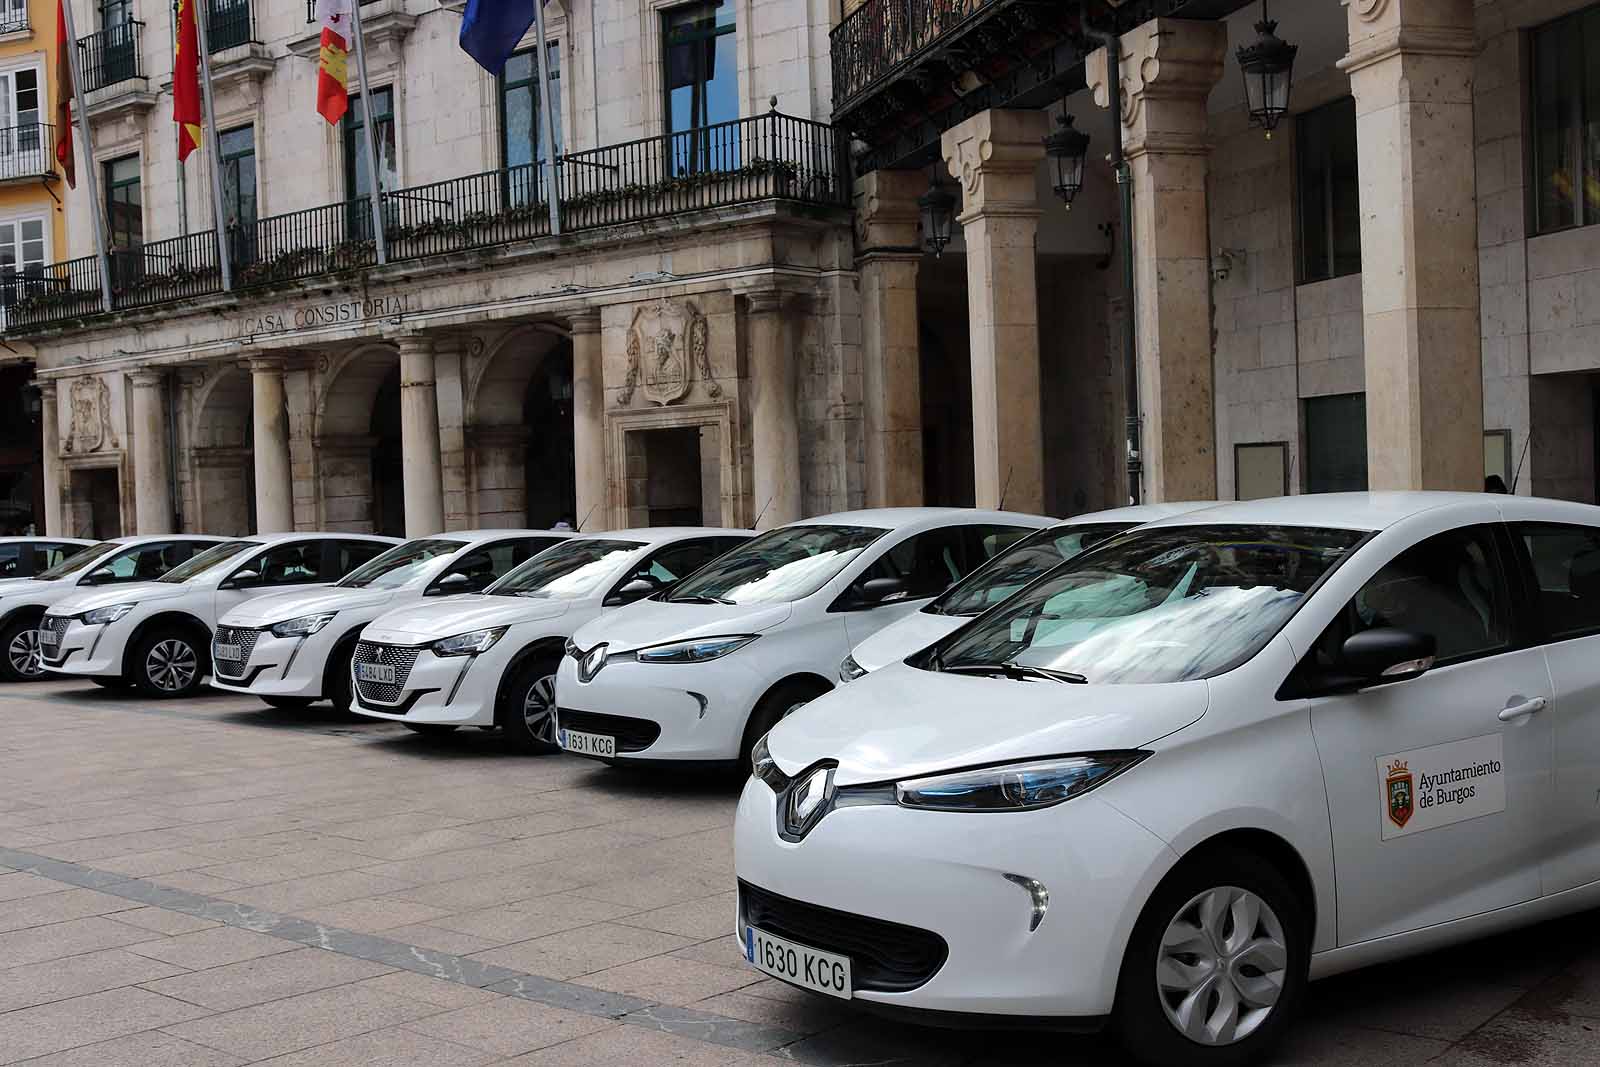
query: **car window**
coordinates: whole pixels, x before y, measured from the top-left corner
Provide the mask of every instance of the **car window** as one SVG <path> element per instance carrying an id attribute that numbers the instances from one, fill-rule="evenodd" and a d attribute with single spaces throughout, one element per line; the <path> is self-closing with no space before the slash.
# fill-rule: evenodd
<path id="1" fill-rule="evenodd" d="M 516 538 L 486 543 L 464 554 L 447 568 L 432 585 L 436 588 L 444 588 L 444 580 L 455 575 L 463 575 L 467 580 L 465 584 L 451 582 L 449 589 L 456 592 L 480 592 L 537 553 L 561 542 L 553 538 Z"/>
<path id="2" fill-rule="evenodd" d="M 205 549 L 200 555 L 215 552 L 220 545 L 208 547 L 190 542 L 158 542 L 145 544 L 112 558 L 105 568 L 111 571 L 112 579 L 120 581 L 150 581 L 164 578 L 193 560 L 197 551 Z"/>
<path id="3" fill-rule="evenodd" d="M 55 580 L 75 575 L 90 569 L 96 563 L 126 547 L 123 542 L 107 541 L 95 544 L 78 552 L 45 572 L 35 575 L 39 580 Z"/>
<path id="4" fill-rule="evenodd" d="M 1437 534 L 1400 553 L 1367 582 L 1319 639 L 1315 652 L 1318 665 L 1337 668 L 1343 641 L 1353 634 L 1382 626 L 1432 635 L 1436 642 L 1436 663 L 1444 664 L 1496 652 L 1509 647 L 1511 630 L 1508 594 L 1490 530 L 1483 526 Z"/>
<path id="5" fill-rule="evenodd" d="M 67 543 L 56 543 L 52 542 L 33 546 L 33 573 L 38 573 L 58 565 L 74 554 L 82 550 L 84 546 Z"/>
<path id="6" fill-rule="evenodd" d="M 653 555 L 627 579 L 647 578 L 661 585 L 673 584 L 692 573 L 726 551 L 724 539 L 701 538 L 669 545 Z"/>
<path id="7" fill-rule="evenodd" d="M 862 574 L 860 582 L 881 578 L 898 579 L 904 583 L 904 592 L 896 599 L 919 599 L 939 595 L 975 568 L 1026 533 L 1026 528 L 994 526 L 950 526 L 927 531 L 905 539 L 887 551 Z"/>
<path id="8" fill-rule="evenodd" d="M 1560 638 L 1600 632 L 1600 528 L 1547 524 L 1518 524 L 1512 530 L 1526 548 L 1535 578 L 1536 612 L 1550 638 Z"/>
<path id="9" fill-rule="evenodd" d="M 643 547 L 641 542 L 585 537 L 564 542 L 536 555 L 494 584 L 487 592 L 495 595 L 518 596 L 536 599 L 575 600 L 589 595 L 614 580 L 618 572 L 626 566 L 629 555 Z"/>
<path id="10" fill-rule="evenodd" d="M 333 543 L 330 549 L 332 559 L 328 580 L 344 576 L 385 552 L 392 546 L 383 542 L 359 540 L 341 540 Z"/>
<path id="11" fill-rule="evenodd" d="M 1059 527 L 1039 530 L 1019 539 L 924 608 L 930 614 L 973 617 L 1008 598 L 1034 579 L 1091 547 L 1133 526 L 1127 523 L 1104 523 L 1065 528 Z"/>
<path id="12" fill-rule="evenodd" d="M 0 578 L 9 577 L 18 577 L 24 575 L 22 553 L 24 546 L 17 544 L 0 545 Z"/>
<path id="13" fill-rule="evenodd" d="M 409 541 L 388 549 L 364 565 L 348 574 L 338 584 L 345 588 L 398 588 L 417 578 L 433 559 L 459 551 L 467 544 L 458 540 L 432 538 Z"/>
<path id="14" fill-rule="evenodd" d="M 254 571 L 258 576 L 257 585 L 288 585 L 314 583 L 323 580 L 323 543 L 314 542 L 291 542 L 274 546 L 248 560 L 235 572 Z"/>
<path id="15" fill-rule="evenodd" d="M 816 592 L 852 563 L 868 546 L 888 532 L 885 528 L 824 525 L 793 525 L 771 530 L 730 550 L 683 582 L 666 598 L 673 602 L 713 602 L 743 604 L 793 602 Z"/>

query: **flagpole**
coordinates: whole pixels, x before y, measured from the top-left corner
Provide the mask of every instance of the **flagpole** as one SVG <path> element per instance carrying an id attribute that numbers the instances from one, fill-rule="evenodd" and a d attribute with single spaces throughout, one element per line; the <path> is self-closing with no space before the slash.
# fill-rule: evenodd
<path id="1" fill-rule="evenodd" d="M 71 0 L 59 0 L 68 36 L 67 49 L 69 73 L 72 82 L 77 111 L 75 123 L 81 135 L 86 165 L 85 170 L 87 189 L 92 202 L 95 221 L 94 229 L 102 292 L 103 310 L 109 312 L 114 309 L 104 210 L 99 194 L 99 178 L 88 121 L 86 101 L 81 75 Z M 70 137 L 72 132 L 69 128 L 66 134 Z"/>
<path id="2" fill-rule="evenodd" d="M 548 160 L 547 171 L 546 195 L 551 235 L 559 235 L 561 231 L 558 155 L 553 135 L 553 108 L 543 7 L 545 0 L 534 0 L 535 21 L 538 39 L 535 54 L 539 82 L 541 139 Z"/>
<path id="3" fill-rule="evenodd" d="M 378 132 L 374 121 L 364 48 L 363 31 L 360 12 L 361 0 L 351 0 L 352 24 L 358 71 L 358 77 L 363 115 L 365 150 L 371 183 L 370 199 L 377 261 L 380 265 L 387 263 L 387 244 L 381 205 L 382 188 L 375 142 Z"/>
<path id="4" fill-rule="evenodd" d="M 209 167 L 215 230 L 223 291 L 233 291 L 232 267 L 228 249 L 225 210 L 220 167 L 220 136 L 215 119 L 210 67 L 207 24 L 210 4 L 202 4 L 193 11 L 198 38 L 201 83 L 205 110 L 206 150 L 210 163 Z M 195 5 L 199 0 L 184 0 Z"/>

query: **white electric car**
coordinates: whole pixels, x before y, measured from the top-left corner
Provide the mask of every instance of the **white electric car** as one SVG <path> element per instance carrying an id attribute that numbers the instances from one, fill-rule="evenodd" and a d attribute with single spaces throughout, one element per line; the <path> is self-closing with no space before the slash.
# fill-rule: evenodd
<path id="1" fill-rule="evenodd" d="M 330 583 L 397 543 L 397 539 L 370 535 L 285 533 L 229 540 L 202 551 L 156 580 L 76 593 L 53 604 L 38 625 L 41 662 L 48 673 L 90 678 L 103 685 L 129 684 L 152 697 L 175 697 L 194 693 L 209 672 L 212 631 L 218 617 L 248 599 L 288 587 Z"/>
<path id="2" fill-rule="evenodd" d="M 47 609 L 60 600 L 90 588 L 101 590 L 157 579 L 198 552 L 216 545 L 220 538 L 189 535 L 119 537 L 91 545 L 30 578 L 0 582 L 0 647 L 6 652 L 0 659 L 0 681 L 32 681 L 44 677 L 39 651 L 39 622 Z"/>
<path id="3" fill-rule="evenodd" d="M 1175 502 L 1139 505 L 1080 515 L 1022 538 L 917 611 L 903 617 L 857 644 L 839 668 L 839 679 L 845 683 L 924 648 L 1010 596 L 1043 573 L 1116 534 L 1155 519 L 1214 506 L 1211 502 Z"/>
<path id="4" fill-rule="evenodd" d="M 400 722 L 419 733 L 445 733 L 462 726 L 500 727 L 507 744 L 521 752 L 554 751 L 553 676 L 569 635 L 595 617 L 658 592 L 753 536 L 748 530 L 706 528 L 655 528 L 616 531 L 573 538 L 534 557 L 479 595 L 410 604 L 376 618 L 363 632 L 354 654 L 352 711 Z"/>
<path id="5" fill-rule="evenodd" d="M 959 1017 L 1034 1016 L 1064 1028 L 1110 1021 L 1143 1061 L 1185 1065 L 1254 1062 L 1290 1025 L 1309 979 L 1600 905 L 1600 508 L 1507 495 L 1414 493 L 1305 496 L 1231 504 L 1146 525 L 1069 562 L 946 639 L 814 702 L 758 743 L 735 825 L 739 951 L 763 972 L 829 996 Z"/>
<path id="6" fill-rule="evenodd" d="M 594 622 L 575 633 L 556 680 L 561 747 L 573 753 L 620 762 L 728 763 L 736 760 L 781 717 L 830 688 L 851 646 L 911 611 L 1026 534 L 1051 524 L 1050 519 L 1013 513 L 953 508 L 894 508 L 844 513 L 804 520 L 768 531 L 693 575 L 660 598 Z"/>
<path id="7" fill-rule="evenodd" d="M 60 564 L 73 555 L 96 543 L 91 540 L 72 538 L 19 536 L 0 538 L 0 590 L 9 583 L 32 578 L 42 572 Z"/>
<path id="8" fill-rule="evenodd" d="M 260 697 L 268 705 L 281 708 L 302 708 L 326 697 L 342 712 L 351 709 L 350 664 L 361 629 L 380 615 L 411 601 L 479 592 L 534 555 L 573 536 L 569 533 L 508 529 L 455 531 L 405 542 L 366 562 L 329 588 L 287 591 L 254 598 L 220 617 L 211 648 L 213 687 Z"/>

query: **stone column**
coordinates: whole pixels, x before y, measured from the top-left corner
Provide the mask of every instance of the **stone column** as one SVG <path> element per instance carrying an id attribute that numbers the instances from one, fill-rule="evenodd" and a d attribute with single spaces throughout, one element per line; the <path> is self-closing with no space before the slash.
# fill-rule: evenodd
<path id="1" fill-rule="evenodd" d="M 759 518 L 758 529 L 766 530 L 800 519 L 802 506 L 795 359 L 784 315 L 786 294 L 777 290 L 755 290 L 746 294 L 748 305 L 749 371 L 752 395 L 752 520 Z"/>
<path id="2" fill-rule="evenodd" d="M 134 530 L 140 535 L 173 533 L 173 501 L 171 488 L 165 379 L 164 373 L 154 370 L 139 370 L 127 375 L 132 387 L 131 435 L 133 439 L 133 466 L 135 517 Z"/>
<path id="3" fill-rule="evenodd" d="M 1207 207 L 1208 95 L 1223 73 L 1227 33 L 1224 23 L 1155 18 L 1121 37 L 1122 136 L 1133 183 L 1134 213 L 1135 306 L 1145 500 L 1214 500 L 1217 490 Z M 1107 56 L 1102 48 L 1089 56 L 1085 74 L 1099 106 L 1109 107 Z"/>
<path id="4" fill-rule="evenodd" d="M 855 182 L 856 227 L 859 240 L 858 265 L 862 298 L 864 425 L 867 506 L 915 506 L 924 503 L 920 354 L 916 281 L 922 254 L 918 244 L 919 196 L 927 189 L 927 177 L 920 171 L 879 170 Z"/>
<path id="5" fill-rule="evenodd" d="M 444 530 L 439 417 L 436 393 L 433 340 L 424 334 L 408 334 L 398 339 L 401 369 L 401 429 L 404 470 L 404 508 L 406 536 L 412 538 L 434 534 Z"/>
<path id="6" fill-rule="evenodd" d="M 261 533 L 278 533 L 294 531 L 293 488 L 283 362 L 278 358 L 260 357 L 249 360 L 252 385 L 252 452 L 254 467 L 257 531 Z"/>
<path id="7" fill-rule="evenodd" d="M 987 110 L 943 133 L 941 150 L 949 171 L 962 185 L 963 203 L 959 218 L 966 247 L 972 378 L 975 496 L 976 506 L 1035 512 L 1044 506 L 1035 238 L 1040 210 L 1036 193 L 1036 173 L 1043 157 L 1047 118 L 1043 111 Z"/>
<path id="8" fill-rule="evenodd" d="M 64 512 L 65 477 L 61 461 L 61 443 L 59 439 L 59 420 L 57 386 L 54 381 L 40 381 L 38 385 L 41 403 L 41 429 L 44 511 L 41 533 L 50 536 L 70 536 L 72 532 L 67 527 Z"/>
<path id="9" fill-rule="evenodd" d="M 604 528 L 607 518 L 607 477 L 605 459 L 604 395 L 602 367 L 600 314 L 596 309 L 573 314 L 569 320 L 573 357 L 573 387 L 575 510 L 573 521 L 585 530 Z"/>
<path id="10" fill-rule="evenodd" d="M 1349 74 L 1356 103 L 1360 198 L 1369 488 L 1374 489 L 1482 490 L 1483 410 L 1473 112 L 1474 0 L 1351 0 L 1348 6 L 1349 54 L 1338 64 Z"/>

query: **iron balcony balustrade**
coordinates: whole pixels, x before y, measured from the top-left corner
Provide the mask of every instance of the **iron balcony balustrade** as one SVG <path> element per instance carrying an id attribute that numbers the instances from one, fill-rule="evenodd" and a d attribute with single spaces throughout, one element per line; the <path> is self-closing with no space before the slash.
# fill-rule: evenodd
<path id="1" fill-rule="evenodd" d="M 254 13 L 250 0 L 210 0 L 207 9 L 207 45 L 212 55 L 247 44 L 259 42 L 255 32 Z"/>
<path id="2" fill-rule="evenodd" d="M 84 92 L 88 93 L 143 76 L 140 41 L 145 23 L 135 20 L 130 20 L 106 28 L 77 40 Z"/>
<path id="3" fill-rule="evenodd" d="M 25 33 L 31 29 L 27 0 L 0 0 L 0 36 Z"/>
<path id="4" fill-rule="evenodd" d="M 848 209 L 850 192 L 840 139 L 828 124 L 772 113 L 562 156 L 559 161 L 559 210 L 564 234 L 642 222 L 708 209 L 779 200 L 832 209 Z M 528 164 L 383 192 L 382 209 L 390 262 L 403 262 L 536 240 L 550 235 L 547 184 L 540 164 Z M 369 198 L 360 197 L 225 228 L 236 293 L 376 266 Z M 159 305 L 222 292 L 215 233 L 209 230 L 110 253 L 114 311 Z M 0 277 L 0 302 L 10 307 L 6 328 L 13 336 L 103 312 L 98 261 L 90 256 L 43 266 L 27 276 Z"/>
<path id="5" fill-rule="evenodd" d="M 55 176 L 55 130 L 51 124 L 35 122 L 9 127 L 0 127 L 0 182 L 28 179 L 32 180 Z"/>
<path id="6" fill-rule="evenodd" d="M 307 0 L 306 9 L 307 13 L 306 20 L 307 23 L 312 23 L 317 21 L 315 12 L 316 4 L 316 0 Z M 379 0 L 360 0 L 361 6 L 367 6 L 371 4 L 379 2 Z"/>

